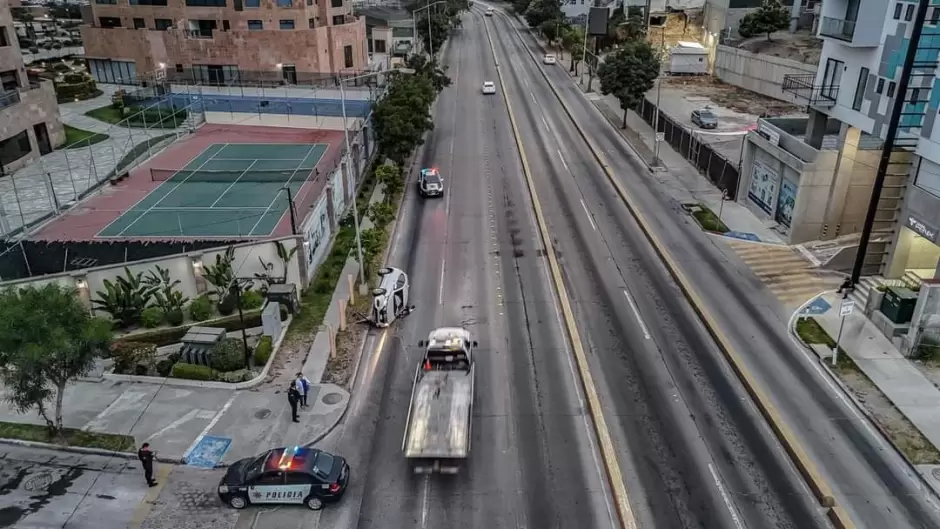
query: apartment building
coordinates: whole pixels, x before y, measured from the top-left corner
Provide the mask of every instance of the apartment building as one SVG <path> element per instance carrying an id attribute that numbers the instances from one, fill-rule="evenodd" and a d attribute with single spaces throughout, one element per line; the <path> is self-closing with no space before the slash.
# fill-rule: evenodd
<path id="1" fill-rule="evenodd" d="M 11 173 L 35 158 L 50 151 L 65 140 L 64 128 L 61 122 L 53 84 L 48 81 L 28 78 L 15 32 L 11 14 L 9 0 L 0 0 L 0 176 Z"/>
<path id="2" fill-rule="evenodd" d="M 806 78 L 796 75 L 785 79 L 783 88 L 803 98 L 809 106 L 809 121 L 805 141 L 813 146 L 835 124 L 842 132 L 842 161 L 853 164 L 860 134 L 885 139 L 895 97 L 905 97 L 898 134 L 890 160 L 863 273 L 891 278 L 905 278 L 909 283 L 937 277 L 940 264 L 940 128 L 937 118 L 940 107 L 940 81 L 937 68 L 940 49 L 940 6 L 929 6 L 921 37 L 912 44 L 910 39 L 919 2 L 910 0 L 826 0 L 821 7 L 818 35 L 825 41 L 817 73 Z M 898 94 L 898 85 L 906 53 L 910 45 L 916 46 L 916 58 L 906 94 Z M 872 160 L 866 168 L 873 182 L 877 164 Z M 855 200 L 867 206 L 870 197 L 858 195 Z"/>
<path id="3" fill-rule="evenodd" d="M 134 84 L 160 79 L 219 85 L 262 81 L 308 84 L 342 75 L 350 75 L 368 68 L 365 19 L 352 15 L 352 3 L 348 0 L 93 0 L 83 13 L 82 37 L 90 73 L 100 83 Z"/>

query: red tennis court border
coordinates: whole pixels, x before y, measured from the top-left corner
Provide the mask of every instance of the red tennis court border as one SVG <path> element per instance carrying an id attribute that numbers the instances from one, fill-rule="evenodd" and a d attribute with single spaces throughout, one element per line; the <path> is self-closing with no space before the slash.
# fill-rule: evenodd
<path id="1" fill-rule="evenodd" d="M 206 124 L 187 137 L 177 140 L 162 152 L 130 170 L 128 178 L 114 185 L 106 184 L 95 194 L 77 204 L 67 212 L 43 226 L 29 237 L 33 240 L 62 241 L 103 241 L 138 240 L 133 237 L 119 238 L 95 238 L 98 233 L 162 183 L 152 181 L 149 169 L 180 169 L 211 145 L 223 143 L 265 144 L 318 143 L 330 145 L 316 167 L 320 171 L 317 179 L 304 184 L 294 198 L 298 226 L 311 210 L 322 192 L 331 173 L 339 163 L 343 147 L 343 133 L 339 131 L 236 125 Z M 279 237 L 291 234 L 289 215 L 286 210 L 273 232 L 265 237 Z M 147 237 L 148 241 L 163 240 L 185 241 L 194 239 L 190 237 Z M 203 237 L 198 240 L 211 240 Z"/>

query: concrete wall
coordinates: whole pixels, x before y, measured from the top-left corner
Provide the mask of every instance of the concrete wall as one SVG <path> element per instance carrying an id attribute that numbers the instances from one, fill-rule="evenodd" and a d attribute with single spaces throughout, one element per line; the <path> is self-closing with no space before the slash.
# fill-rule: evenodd
<path id="1" fill-rule="evenodd" d="M 199 269 L 215 264 L 216 256 L 224 255 L 226 248 L 217 249 L 140 261 L 124 264 L 93 268 L 42 277 L 0 283 L 0 288 L 28 286 L 40 287 L 49 283 L 58 283 L 76 290 L 90 308 L 90 300 L 98 297 L 96 292 L 104 290 L 104 280 L 114 281 L 117 276 L 124 275 L 125 266 L 134 274 L 142 271 L 146 275 L 158 266 L 169 270 L 172 278 L 181 282 L 177 289 L 185 296 L 191 299 L 213 287 L 203 278 Z M 235 245 L 233 268 L 237 277 L 252 277 L 257 273 L 265 273 L 261 260 L 274 264 L 275 274 L 279 276 L 284 266 L 277 256 L 276 241 L 284 245 L 288 252 L 298 244 L 298 238 L 293 236 L 280 239 Z M 296 284 L 300 290 L 307 282 L 301 277 L 300 262 L 304 252 L 297 251 L 287 267 L 287 282 Z"/>
<path id="2" fill-rule="evenodd" d="M 263 126 L 296 128 L 343 131 L 343 117 L 312 116 L 306 115 L 266 114 L 218 112 L 206 111 L 205 118 L 207 123 L 216 124 L 229 124 Z M 358 128 L 358 123 L 363 120 L 356 118 L 348 118 L 349 128 L 354 130 Z"/>
<path id="3" fill-rule="evenodd" d="M 816 74 L 816 66 L 766 55 L 754 53 L 724 45 L 718 45 L 715 56 L 714 73 L 721 81 L 770 97 L 796 104 L 804 105 L 805 101 L 801 101 L 793 94 L 783 92 L 781 88 L 785 74 Z"/>

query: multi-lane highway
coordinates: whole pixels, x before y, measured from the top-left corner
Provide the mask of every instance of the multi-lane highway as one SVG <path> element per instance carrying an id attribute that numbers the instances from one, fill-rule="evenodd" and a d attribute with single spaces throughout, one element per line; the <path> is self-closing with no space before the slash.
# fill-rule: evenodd
<path id="1" fill-rule="evenodd" d="M 619 137 L 572 84 L 562 67 L 541 66 L 537 43 L 517 31 L 519 23 L 501 12 L 486 18 L 475 7 L 449 41 L 442 59 L 453 82 L 434 104 L 435 127 L 418 155 L 417 167 L 438 167 L 448 189 L 444 199 L 418 199 L 411 175 L 389 262 L 410 272 L 416 313 L 369 337 L 346 421 L 323 444 L 347 457 L 354 470 L 351 488 L 343 502 L 321 512 L 319 527 L 346 528 L 524 528 L 614 527 L 615 509 L 550 276 L 520 158 L 524 154 L 568 294 L 635 520 L 641 528 L 826 528 L 824 512 L 797 473 L 606 176 L 553 91 L 553 85 L 577 121 L 613 165 L 679 263 L 683 265 L 737 349 L 788 420 L 859 527 L 940 527 L 935 508 L 903 466 L 789 341 L 783 316 L 737 261 L 685 221 L 677 206 L 655 188 Z M 422 352 L 416 345 L 434 326 L 463 324 L 480 341 L 471 456 L 460 475 L 413 476 L 400 450 L 413 374 Z M 509 96 L 480 94 L 483 80 L 497 81 Z M 510 107 L 517 129 L 509 123 Z"/>

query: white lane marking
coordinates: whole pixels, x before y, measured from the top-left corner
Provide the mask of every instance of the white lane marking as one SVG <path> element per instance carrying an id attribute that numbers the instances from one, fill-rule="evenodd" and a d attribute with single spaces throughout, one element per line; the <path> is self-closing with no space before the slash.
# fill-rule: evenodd
<path id="1" fill-rule="evenodd" d="M 594 231 L 597 231 L 597 227 L 592 217 L 583 200 L 581 198 L 580 202 Z"/>
<path id="2" fill-rule="evenodd" d="M 83 431 L 90 431 L 97 427 L 105 426 L 103 419 L 113 411 L 119 407 L 126 409 L 139 401 L 148 395 L 146 392 L 126 391 L 116 398 L 103 410 L 99 413 L 82 428 Z"/>
<path id="3" fill-rule="evenodd" d="M 522 79 L 524 83 L 528 88 L 529 85 L 529 81 L 528 83 L 527 77 L 522 77 Z"/>
<path id="4" fill-rule="evenodd" d="M 425 475 L 423 496 L 422 499 L 421 526 L 422 529 L 427 529 L 427 521 L 429 513 L 429 502 L 430 474 Z"/>
<path id="5" fill-rule="evenodd" d="M 708 463 L 708 467 L 710 471 L 724 503 L 730 513 L 735 526 L 738 529 L 745 529 L 724 486 L 712 463 Z"/>
<path id="6" fill-rule="evenodd" d="M 194 409 L 188 412 L 181 417 L 175 420 L 168 425 L 162 428 L 143 440 L 143 442 L 148 442 L 168 431 L 176 428 L 187 422 L 195 419 L 204 410 Z"/>
<path id="7" fill-rule="evenodd" d="M 538 102 L 533 92 L 529 91 L 529 93 L 531 97 L 534 102 L 538 103 Z"/>
<path id="8" fill-rule="evenodd" d="M 556 149 L 558 153 L 560 159 L 567 172 L 571 173 L 571 171 L 564 158 L 564 157 L 561 152 L 560 149 Z"/>
<path id="9" fill-rule="evenodd" d="M 216 415 L 212 419 L 186 451 L 184 453 L 184 458 L 189 455 L 189 454 L 219 421 L 219 420 L 233 403 L 237 396 L 237 393 L 233 393 Z"/>
<path id="10" fill-rule="evenodd" d="M 441 268 L 440 280 L 439 293 L 439 304 L 442 305 L 443 303 L 444 284 L 445 266 L 445 261 L 442 261 Z"/>
<path id="11" fill-rule="evenodd" d="M 635 302 L 629 292 L 625 289 L 622 290 L 630 306 L 634 313 L 636 319 L 641 327 L 645 339 L 649 340 L 651 336 L 647 327 L 644 321 L 641 316 L 638 308 Z"/>
<path id="12" fill-rule="evenodd" d="M 543 123 L 548 130 L 551 130 L 551 128 L 548 123 L 544 116 L 544 114 L 540 115 L 540 118 Z"/>

